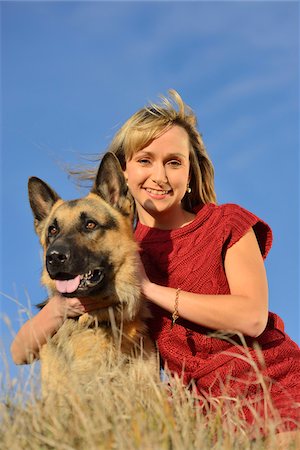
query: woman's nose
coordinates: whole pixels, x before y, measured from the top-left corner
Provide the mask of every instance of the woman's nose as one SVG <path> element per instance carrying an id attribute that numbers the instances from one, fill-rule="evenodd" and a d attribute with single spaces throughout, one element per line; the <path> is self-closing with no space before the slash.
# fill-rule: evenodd
<path id="1" fill-rule="evenodd" d="M 151 179 L 153 179 L 151 180 L 159 185 L 164 184 L 168 182 L 168 179 L 166 173 L 165 166 L 162 164 L 158 164 L 154 166 L 154 168 Z"/>

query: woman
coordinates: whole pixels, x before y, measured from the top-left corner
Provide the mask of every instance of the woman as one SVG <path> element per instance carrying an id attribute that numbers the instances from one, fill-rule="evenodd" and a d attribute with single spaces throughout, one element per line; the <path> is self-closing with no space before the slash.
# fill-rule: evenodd
<path id="1" fill-rule="evenodd" d="M 153 317 L 150 324 L 151 333 L 157 344 L 163 363 L 170 371 L 182 376 L 185 385 L 192 385 L 201 398 L 240 397 L 245 402 L 241 412 L 249 423 L 253 423 L 256 411 L 262 416 L 276 409 L 282 418 L 282 430 L 296 430 L 299 421 L 300 389 L 298 373 L 300 369 L 300 348 L 285 334 L 282 320 L 273 313 L 268 313 L 268 294 L 267 281 L 263 260 L 271 247 L 272 235 L 268 225 L 251 213 L 236 205 L 229 204 L 217 206 L 214 189 L 213 168 L 196 125 L 196 117 L 175 91 L 170 91 L 174 103 L 164 97 L 162 106 L 153 104 L 140 110 L 127 121 L 114 138 L 108 150 L 116 154 L 122 166 L 129 190 L 135 202 L 137 221 L 135 235 L 141 249 L 141 285 L 143 293 L 151 303 Z M 12 352 L 15 362 L 22 363 L 38 356 L 39 348 L 60 326 L 66 316 L 77 315 L 93 309 L 96 305 L 82 305 L 77 298 L 64 300 L 54 296 L 39 314 L 21 328 L 12 345 Z"/>
<path id="2" fill-rule="evenodd" d="M 231 204 L 216 206 L 212 165 L 196 126 L 196 117 L 174 90 L 170 92 L 176 107 L 164 97 L 162 106 L 153 104 L 137 112 L 124 124 L 111 143 L 109 150 L 116 154 L 123 168 L 130 192 L 135 201 L 138 219 L 135 235 L 140 244 L 143 266 L 141 272 L 142 290 L 152 305 L 151 333 L 157 344 L 163 362 L 169 369 L 182 377 L 185 384 L 193 383 L 198 393 L 205 397 L 231 396 L 246 399 L 243 413 L 248 422 L 253 422 L 256 410 L 262 415 L 277 410 L 281 417 L 284 429 L 296 429 L 300 419 L 300 385 L 298 375 L 300 367 L 300 349 L 285 333 L 282 320 L 273 313 L 268 313 L 268 291 L 266 274 L 263 261 L 271 247 L 272 235 L 268 225 L 251 213 L 236 205 Z"/>

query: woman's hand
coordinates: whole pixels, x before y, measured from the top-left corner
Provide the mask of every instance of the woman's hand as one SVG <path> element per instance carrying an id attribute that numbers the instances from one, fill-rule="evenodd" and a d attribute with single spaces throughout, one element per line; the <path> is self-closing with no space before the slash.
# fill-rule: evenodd
<path id="1" fill-rule="evenodd" d="M 151 286 L 152 288 L 153 284 L 149 279 L 146 273 L 144 266 L 140 257 L 140 255 L 138 255 L 139 263 L 139 268 L 140 282 L 141 290 L 145 297 L 150 298 Z"/>
<path id="2" fill-rule="evenodd" d="M 78 298 L 70 298 L 64 297 L 60 295 L 56 295 L 49 299 L 49 300 L 45 306 L 44 309 L 46 308 L 51 316 L 59 322 L 63 321 L 67 318 L 73 318 L 78 316 L 86 312 L 86 310 L 84 306 Z"/>
<path id="3" fill-rule="evenodd" d="M 40 349 L 47 341 L 51 337 L 55 334 L 62 325 L 64 321 L 68 318 L 76 317 L 86 312 L 86 308 L 78 298 L 66 298 L 59 295 L 56 295 L 49 299 L 45 306 L 31 319 L 29 320 L 21 327 L 11 345 L 11 352 L 13 360 L 17 364 L 22 364 L 32 362 L 32 360 L 38 358 Z"/>

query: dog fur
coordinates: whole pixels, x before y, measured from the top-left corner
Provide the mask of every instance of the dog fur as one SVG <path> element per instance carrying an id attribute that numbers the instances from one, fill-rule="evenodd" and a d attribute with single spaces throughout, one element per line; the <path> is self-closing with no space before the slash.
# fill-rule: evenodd
<path id="1" fill-rule="evenodd" d="M 103 365 L 122 360 L 126 366 L 149 362 L 153 371 L 155 358 L 154 346 L 148 335 L 145 322 L 149 315 L 146 302 L 141 294 L 138 273 L 138 247 L 133 237 L 131 202 L 127 195 L 127 186 L 119 162 L 113 154 L 107 153 L 102 160 L 92 188 L 87 196 L 76 200 L 64 201 L 52 188 L 39 178 L 31 177 L 28 184 L 29 199 L 34 218 L 34 225 L 44 252 L 44 265 L 41 280 L 49 293 L 49 297 L 59 293 L 66 297 L 89 298 L 97 299 L 100 306 L 98 310 L 84 314 L 75 319 L 67 318 L 56 334 L 42 347 L 40 353 L 43 394 L 51 392 L 57 394 L 65 392 L 75 378 L 82 384 L 89 383 Z"/>

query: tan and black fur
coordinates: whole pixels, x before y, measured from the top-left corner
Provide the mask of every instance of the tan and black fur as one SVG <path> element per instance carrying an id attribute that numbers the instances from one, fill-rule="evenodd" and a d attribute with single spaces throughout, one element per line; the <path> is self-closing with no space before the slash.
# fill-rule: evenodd
<path id="1" fill-rule="evenodd" d="M 98 300 L 100 309 L 73 319 L 67 319 L 59 330 L 40 351 L 43 392 L 51 390 L 57 393 L 65 391 L 75 376 L 82 383 L 89 383 L 91 376 L 96 376 L 98 368 L 121 355 L 127 366 L 136 361 L 155 361 L 152 341 L 148 337 L 145 321 L 149 315 L 145 300 L 141 296 L 138 273 L 138 247 L 133 238 L 131 204 L 127 194 L 127 186 L 119 162 L 113 154 L 107 153 L 102 160 L 92 189 L 86 197 L 69 201 L 62 200 L 55 191 L 43 181 L 35 177 L 30 177 L 28 186 L 30 203 L 34 216 L 34 225 L 44 251 L 44 266 L 41 280 L 48 290 L 50 297 L 57 293 L 56 280 L 68 280 L 80 275 L 80 284 L 74 292 L 61 294 L 67 297 L 87 298 L 92 297 Z"/>

